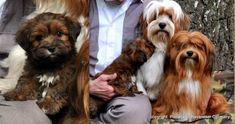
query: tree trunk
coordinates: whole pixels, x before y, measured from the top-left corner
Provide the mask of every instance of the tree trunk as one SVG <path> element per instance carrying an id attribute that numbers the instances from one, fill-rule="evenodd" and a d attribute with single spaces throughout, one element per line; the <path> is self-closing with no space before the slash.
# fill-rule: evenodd
<path id="1" fill-rule="evenodd" d="M 234 69 L 234 43 L 235 37 L 234 20 L 234 0 L 176 0 L 182 7 L 185 12 L 190 16 L 192 23 L 191 21 L 191 26 L 190 30 L 193 31 L 199 31 L 203 33 L 209 37 L 214 44 L 216 48 L 216 55 L 214 63 L 214 70 L 225 70 L 230 69 L 228 70 Z"/>

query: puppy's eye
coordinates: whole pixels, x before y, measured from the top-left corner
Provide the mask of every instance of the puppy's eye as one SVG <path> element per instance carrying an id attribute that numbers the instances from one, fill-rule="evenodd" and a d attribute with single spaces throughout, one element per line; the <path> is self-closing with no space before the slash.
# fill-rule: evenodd
<path id="1" fill-rule="evenodd" d="M 57 30 L 56 34 L 59 38 L 60 37 L 62 36 L 62 32 L 58 31 Z"/>
<path id="2" fill-rule="evenodd" d="M 43 37 L 42 35 L 37 35 L 35 38 L 36 41 L 41 41 Z"/>

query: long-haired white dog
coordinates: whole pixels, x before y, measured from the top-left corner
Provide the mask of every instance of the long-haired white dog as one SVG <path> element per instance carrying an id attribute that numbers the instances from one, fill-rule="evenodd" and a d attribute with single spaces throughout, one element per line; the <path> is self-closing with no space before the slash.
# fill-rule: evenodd
<path id="1" fill-rule="evenodd" d="M 75 8 L 83 8 L 81 3 L 86 0 L 78 0 L 74 1 L 70 0 L 35 0 L 35 3 L 36 7 L 35 11 L 26 17 L 26 20 L 30 19 L 41 13 L 48 12 L 63 14 L 64 13 L 71 17 L 76 18 L 82 27 L 81 28 L 81 32 L 79 36 L 77 37 L 77 41 L 83 41 L 81 42 L 76 42 L 76 47 L 78 53 L 83 43 L 84 40 L 85 42 L 88 38 L 88 21 L 84 14 L 82 13 L 77 13 L 75 14 L 71 9 L 71 5 L 72 1 L 74 3 L 72 9 Z M 8 68 L 8 72 L 6 76 L 4 78 L 0 78 L 0 93 L 4 93 L 9 91 L 15 88 L 16 85 L 19 78 L 22 74 L 25 63 L 26 58 L 25 51 L 18 45 L 16 45 L 9 54 L 8 58 L 7 58 L 2 61 L 0 61 L 0 66 Z M 86 12 L 82 11 L 80 11 L 84 13 Z M 74 6 L 76 5 L 77 7 Z M 82 6 L 80 7 L 77 6 Z"/>
<path id="2" fill-rule="evenodd" d="M 189 17 L 183 12 L 179 4 L 176 2 L 172 0 L 160 0 L 158 1 L 152 1 L 148 3 L 144 10 L 143 15 L 143 19 L 142 24 L 143 34 L 144 38 L 148 40 L 154 44 L 156 48 L 154 53 L 150 59 L 143 65 L 140 68 L 137 74 L 137 86 L 138 90 L 143 92 L 144 94 L 148 95 L 151 100 L 155 100 L 159 92 L 158 85 L 162 76 L 167 43 L 169 42 L 175 33 L 181 30 L 185 30 L 189 28 L 190 21 Z"/>

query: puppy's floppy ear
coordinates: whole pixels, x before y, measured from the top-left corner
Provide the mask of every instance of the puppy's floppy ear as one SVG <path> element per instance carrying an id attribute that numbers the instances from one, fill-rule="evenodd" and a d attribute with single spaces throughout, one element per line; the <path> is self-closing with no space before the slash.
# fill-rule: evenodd
<path id="1" fill-rule="evenodd" d="M 76 40 L 81 31 L 81 25 L 77 22 L 76 21 L 71 19 L 72 18 L 66 17 L 65 18 L 65 23 L 68 28 L 70 36 L 72 37 L 75 42 L 76 42 Z"/>
<path id="2" fill-rule="evenodd" d="M 132 60 L 135 60 L 137 62 L 142 63 L 146 61 L 147 61 L 148 58 L 146 54 L 147 54 L 144 49 L 144 47 L 143 49 L 144 45 L 143 41 L 137 40 L 132 41 L 130 44 L 127 45 L 124 51 L 124 52 L 132 58 Z"/>
<path id="3" fill-rule="evenodd" d="M 31 28 L 27 25 L 25 25 L 25 26 L 21 28 L 21 29 L 17 31 L 15 41 L 16 39 L 16 41 L 25 51 L 29 51 L 30 45 L 30 38 Z"/>
<path id="4" fill-rule="evenodd" d="M 147 57 L 145 53 L 143 51 L 140 51 L 135 53 L 136 55 L 136 59 L 137 57 L 138 62 L 143 63 L 146 61 L 147 61 Z"/>

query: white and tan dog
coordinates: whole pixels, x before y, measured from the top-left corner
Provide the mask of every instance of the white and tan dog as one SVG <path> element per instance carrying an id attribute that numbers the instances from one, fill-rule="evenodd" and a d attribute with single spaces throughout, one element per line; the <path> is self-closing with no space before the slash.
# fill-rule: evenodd
<path id="1" fill-rule="evenodd" d="M 146 40 L 148 40 L 154 44 L 156 48 L 154 53 L 150 59 L 143 65 L 140 68 L 137 74 L 137 86 L 138 90 L 143 92 L 144 94 L 148 95 L 151 100 L 155 100 L 159 92 L 158 85 L 162 76 L 164 68 L 164 63 L 166 51 L 166 47 L 167 43 L 171 40 L 175 33 L 181 30 L 187 30 L 189 26 L 190 22 L 190 20 L 188 16 L 183 12 L 179 4 L 172 0 L 160 0 L 158 1 L 152 1 L 148 3 L 144 10 L 143 15 L 143 19 L 142 23 L 143 35 Z"/>

